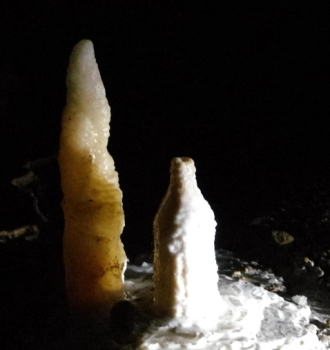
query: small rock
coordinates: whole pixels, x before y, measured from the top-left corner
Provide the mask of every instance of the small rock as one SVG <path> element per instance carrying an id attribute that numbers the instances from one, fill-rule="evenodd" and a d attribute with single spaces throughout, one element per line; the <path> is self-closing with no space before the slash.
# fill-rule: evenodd
<path id="1" fill-rule="evenodd" d="M 284 231 L 277 230 L 273 230 L 272 233 L 272 235 L 274 239 L 277 243 L 281 245 L 285 245 L 293 242 L 295 238 L 288 233 Z"/>
<path id="2" fill-rule="evenodd" d="M 304 258 L 304 263 L 306 267 L 314 267 L 314 262 L 307 257 Z"/>
<path id="3" fill-rule="evenodd" d="M 146 318 L 137 308 L 137 307 L 127 300 L 123 300 L 114 305 L 111 311 L 110 318 L 110 322 L 111 328 L 115 341 L 119 344 L 127 344 L 135 341 L 139 333 L 140 332 L 147 327 L 147 322 Z"/>

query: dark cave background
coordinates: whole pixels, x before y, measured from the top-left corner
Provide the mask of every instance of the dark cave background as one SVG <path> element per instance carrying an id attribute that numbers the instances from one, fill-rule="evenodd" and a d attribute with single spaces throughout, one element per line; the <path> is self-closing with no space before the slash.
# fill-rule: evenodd
<path id="1" fill-rule="evenodd" d="M 122 238 L 128 255 L 132 260 L 140 254 L 152 251 L 152 220 L 168 186 L 170 159 L 176 156 L 188 156 L 195 160 L 198 184 L 214 211 L 218 223 L 216 246 L 267 263 L 283 258 L 277 246 L 269 243 L 271 229 L 285 230 L 297 237 L 294 248 L 287 248 L 284 255 L 317 241 L 321 249 L 328 249 L 328 226 L 316 226 L 329 209 L 329 75 L 329 6 L 324 2 L 201 2 L 197 4 L 170 2 L 75 1 L 24 3 L 4 1 L 1 11 L 0 131 L 1 173 L 0 230 L 9 230 L 29 224 L 40 224 L 41 232 L 37 243 L 11 240 L 2 246 L 2 275 L 6 277 L 3 289 L 14 303 L 19 293 L 25 293 L 30 301 L 30 307 L 19 305 L 27 312 L 37 305 L 37 299 L 50 293 L 54 286 L 49 271 L 53 271 L 59 281 L 62 275 L 60 251 L 62 220 L 60 206 L 61 196 L 55 159 L 57 154 L 62 110 L 65 104 L 65 78 L 69 55 L 74 45 L 84 38 L 93 40 L 96 57 L 112 111 L 109 150 L 115 161 L 124 198 L 126 225 Z M 23 165 L 30 161 L 53 156 L 52 164 L 35 168 L 41 179 L 37 191 L 41 196 L 40 205 L 49 222 L 43 222 L 35 211 L 30 194 L 9 184 L 12 179 L 24 174 Z M 249 224 L 257 217 L 265 217 L 264 226 L 256 231 Z M 35 284 L 42 276 L 47 281 L 46 286 L 35 292 Z M 22 286 L 17 295 L 10 292 L 18 280 Z M 35 270 L 39 271 L 34 278 L 27 277 Z"/>
<path id="2" fill-rule="evenodd" d="M 263 213 L 265 209 L 288 191 L 317 180 L 327 172 L 330 163 L 327 158 L 329 121 L 329 71 L 327 5 L 307 3 L 270 4 L 264 3 L 219 5 L 213 1 L 197 5 L 155 2 L 151 5 L 140 1 L 131 4 L 120 2 L 59 1 L 51 4 L 39 3 L 30 6 L 7 2 L 3 5 L 1 27 L 1 133 L 2 185 L 21 173 L 21 167 L 28 161 L 57 154 L 61 115 L 65 102 L 65 77 L 69 54 L 75 43 L 84 38 L 91 39 L 112 110 L 110 152 L 114 157 L 124 195 L 126 226 L 123 239 L 132 255 L 150 248 L 153 217 L 168 185 L 170 159 L 176 156 L 189 156 L 195 160 L 200 188 L 214 210 L 218 224 L 218 244 L 230 248 L 234 241 L 245 239 L 241 234 L 237 237 L 235 226 Z"/>

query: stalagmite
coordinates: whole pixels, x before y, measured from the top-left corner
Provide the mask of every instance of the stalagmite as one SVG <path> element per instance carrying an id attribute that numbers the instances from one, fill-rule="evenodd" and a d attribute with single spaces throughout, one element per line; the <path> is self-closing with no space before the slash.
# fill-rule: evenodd
<path id="1" fill-rule="evenodd" d="M 114 162 L 107 150 L 107 146 L 109 134 L 110 108 L 105 95 L 105 91 L 94 55 L 93 43 L 88 40 L 82 40 L 74 48 L 71 55 L 67 76 L 67 104 L 64 110 L 62 122 L 62 129 L 60 141 L 59 160 L 61 175 L 61 184 L 63 192 L 63 208 L 65 221 L 64 246 L 65 281 L 69 306 L 74 312 L 92 315 L 100 315 L 107 314 L 114 303 L 124 298 L 123 283 L 123 274 L 126 264 L 126 256 L 120 238 L 124 225 L 124 216 L 122 204 L 122 193 L 119 187 L 118 175 L 115 169 Z"/>
<path id="2" fill-rule="evenodd" d="M 213 212 L 197 185 L 195 174 L 196 170 L 192 158 L 173 158 L 171 166 L 171 178 L 168 190 L 161 204 L 154 221 L 154 239 L 155 243 L 154 258 L 154 278 L 155 288 L 154 301 L 156 310 L 159 314 L 182 320 L 188 324 L 200 321 L 204 318 L 218 317 L 220 313 L 221 301 L 218 290 L 218 277 L 214 246 L 215 230 L 216 224 Z"/>

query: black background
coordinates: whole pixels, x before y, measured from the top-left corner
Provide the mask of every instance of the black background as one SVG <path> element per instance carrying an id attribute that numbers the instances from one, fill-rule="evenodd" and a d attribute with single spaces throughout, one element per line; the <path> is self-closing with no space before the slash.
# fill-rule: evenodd
<path id="1" fill-rule="evenodd" d="M 73 46 L 81 39 L 91 39 L 112 110 L 111 131 L 109 150 L 114 158 L 124 196 L 126 223 L 123 238 L 129 257 L 152 249 L 152 220 L 168 185 L 170 159 L 176 156 L 189 156 L 196 161 L 198 185 L 214 210 L 218 224 L 217 246 L 235 250 L 249 238 L 241 228 L 256 216 L 262 215 L 288 191 L 301 191 L 304 185 L 327 177 L 329 166 L 329 129 L 329 8 L 326 2 L 206 1 L 179 3 L 175 1 L 160 2 L 90 1 L 55 1 L 25 4 L 6 1 L 1 10 L 0 87 L 0 127 L 1 183 L 5 184 L 20 173 L 22 165 L 29 160 L 57 155 L 61 115 L 65 102 L 65 78 L 68 59 Z"/>

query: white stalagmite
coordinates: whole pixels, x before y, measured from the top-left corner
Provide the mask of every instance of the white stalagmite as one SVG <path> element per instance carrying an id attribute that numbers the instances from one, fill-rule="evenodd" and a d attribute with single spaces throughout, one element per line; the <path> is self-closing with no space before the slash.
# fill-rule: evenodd
<path id="1" fill-rule="evenodd" d="M 218 290 L 218 277 L 214 246 L 215 230 L 216 224 L 213 212 L 197 185 L 194 162 L 191 158 L 173 158 L 171 166 L 171 178 L 168 190 L 161 204 L 154 221 L 154 239 L 155 243 L 154 258 L 154 281 L 155 285 L 154 300 L 156 310 L 159 314 L 164 315 L 180 320 L 183 325 L 200 324 L 203 319 L 218 318 L 221 313 L 221 300 Z"/>
<path id="2" fill-rule="evenodd" d="M 106 98 L 105 91 L 95 58 L 92 41 L 82 40 L 74 48 L 70 57 L 67 78 L 67 104 L 63 113 L 59 157 L 63 195 L 63 209 L 65 221 L 64 244 L 64 261 L 67 296 L 70 307 L 76 312 L 92 315 L 100 315 L 107 314 L 114 303 L 124 298 L 123 275 L 127 260 L 120 237 L 124 226 L 124 216 L 122 204 L 122 193 L 119 187 L 118 175 L 115 169 L 114 162 L 107 150 L 107 146 L 109 135 L 110 107 Z"/>

